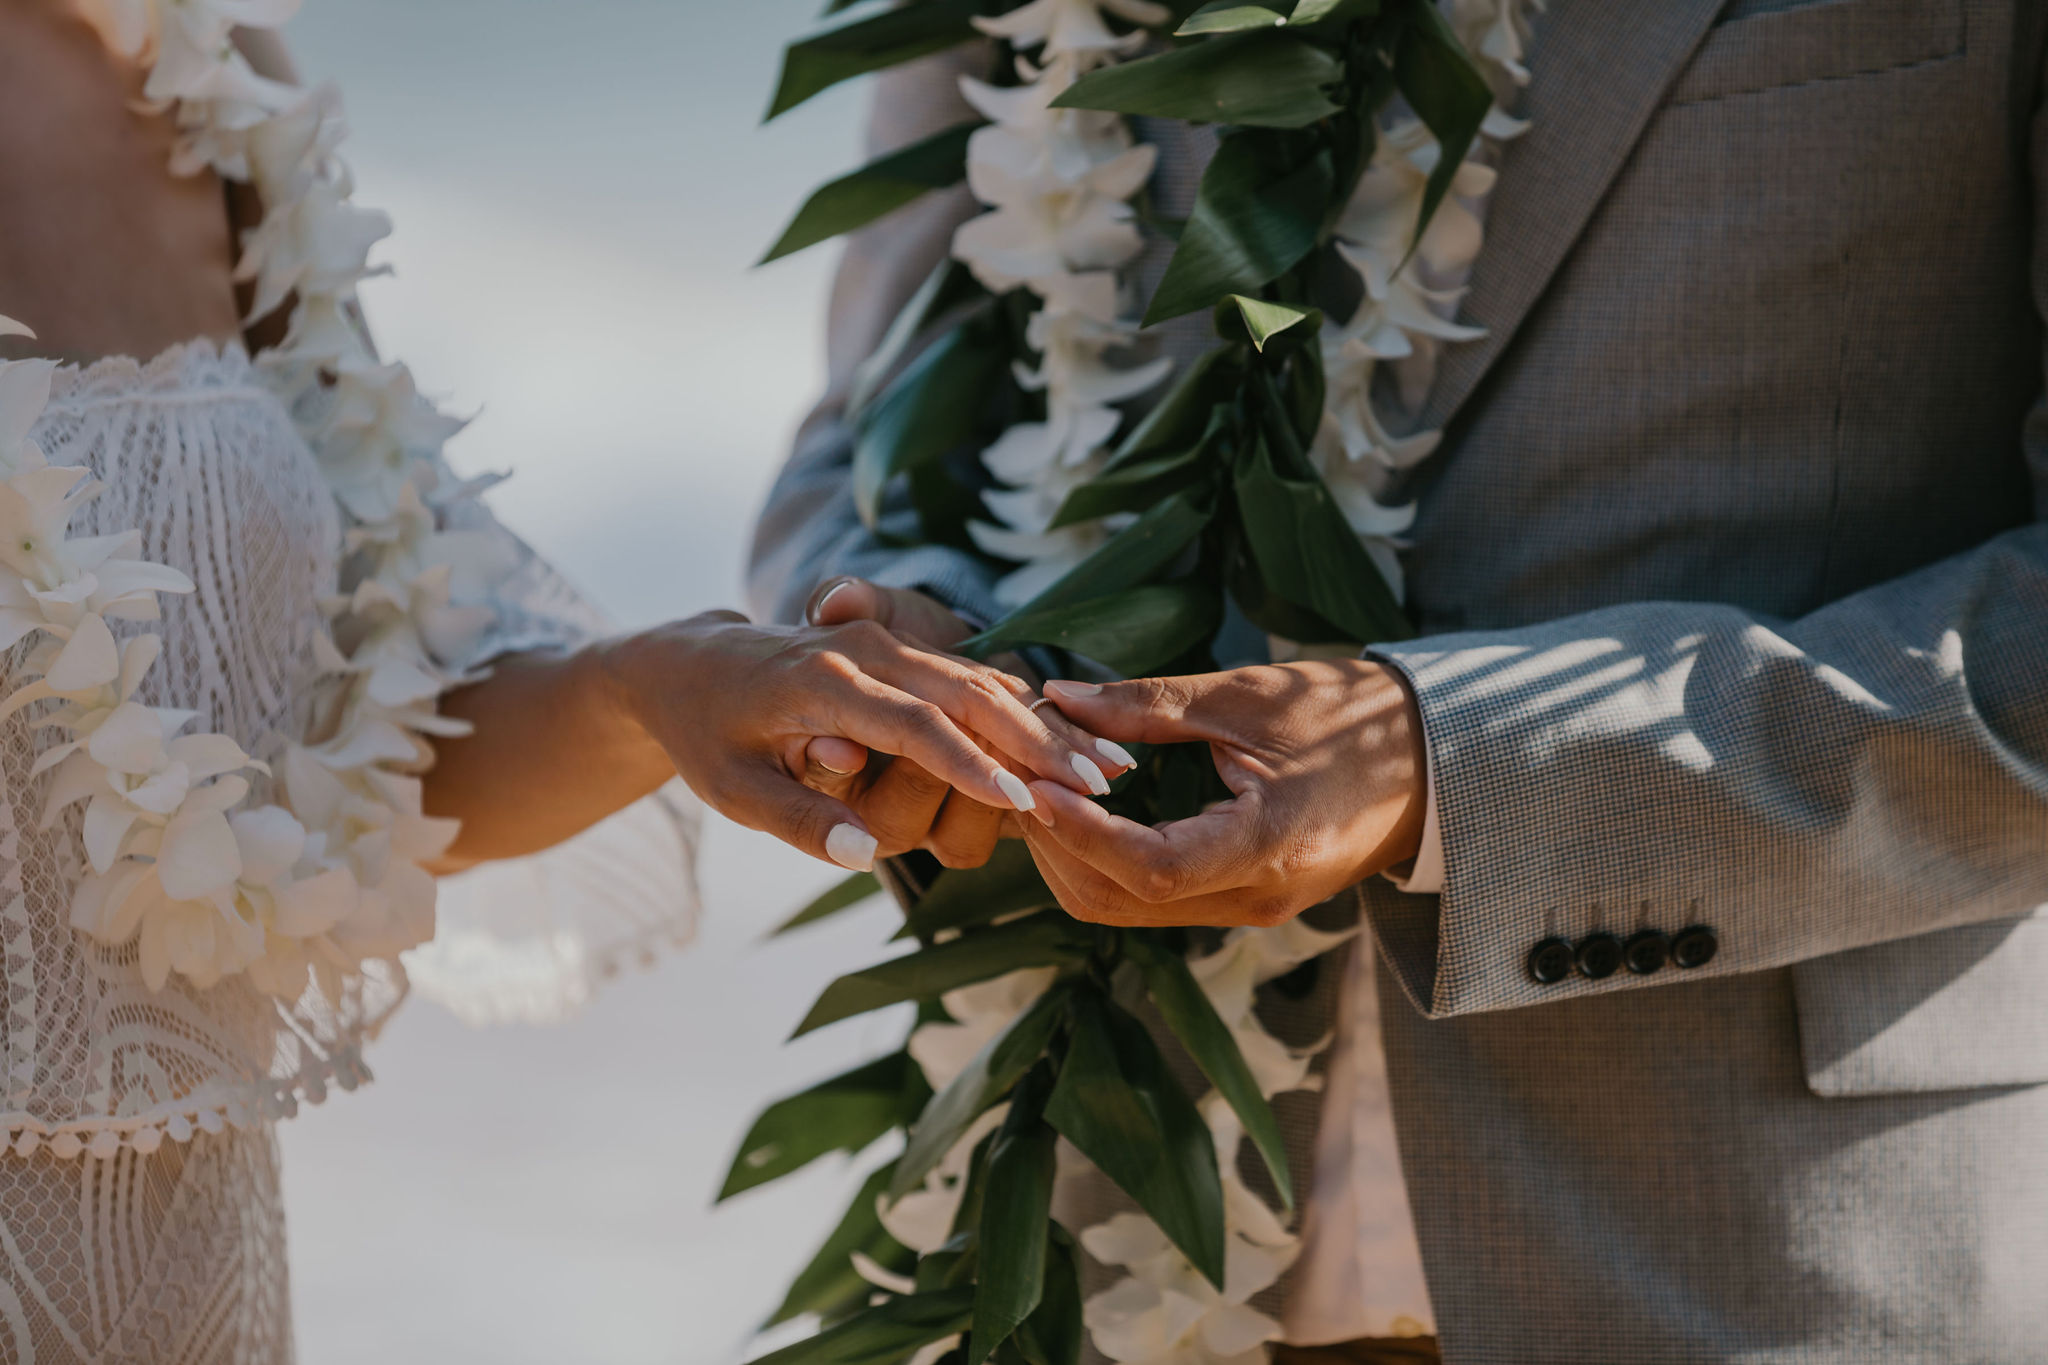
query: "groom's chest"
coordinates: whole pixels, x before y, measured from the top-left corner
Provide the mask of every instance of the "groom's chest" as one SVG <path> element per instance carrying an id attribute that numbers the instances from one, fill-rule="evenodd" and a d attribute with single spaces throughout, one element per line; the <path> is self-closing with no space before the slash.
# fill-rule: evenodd
<path id="1" fill-rule="evenodd" d="M 2040 387 L 2038 328 L 2028 291 L 2030 254 L 2025 115 L 2040 62 L 2035 7 L 2010 0 L 1553 0 L 1539 19 L 1522 106 L 1532 131 L 1503 149 L 1482 250 L 1459 309 L 1490 336 L 1447 349 L 1417 424 L 1445 428 L 1447 439 L 1406 490 L 1420 500 L 1409 566 L 1410 597 L 1427 630 L 1504 626 L 1641 598 L 1709 598 L 1787 617 L 1974 544 L 2028 514 L 2019 422 Z M 1155 194 L 1163 213 L 1186 212 L 1214 138 L 1204 130 L 1164 124 Z M 1193 333 L 1168 339 L 1177 350 L 1201 346 Z"/>

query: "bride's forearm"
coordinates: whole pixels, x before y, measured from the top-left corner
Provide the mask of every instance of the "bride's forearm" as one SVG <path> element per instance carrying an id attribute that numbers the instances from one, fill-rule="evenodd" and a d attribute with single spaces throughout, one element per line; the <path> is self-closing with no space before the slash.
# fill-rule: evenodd
<path id="1" fill-rule="evenodd" d="M 446 695 L 440 710 L 475 727 L 470 736 L 436 740 L 436 762 L 424 781 L 427 813 L 461 819 L 463 830 L 438 871 L 453 871 L 474 863 L 524 855 L 559 843 L 654 790 L 675 774 L 668 756 L 618 701 L 606 678 L 603 644 L 564 654 L 540 653 L 510 656 L 494 663 L 490 677 Z"/>

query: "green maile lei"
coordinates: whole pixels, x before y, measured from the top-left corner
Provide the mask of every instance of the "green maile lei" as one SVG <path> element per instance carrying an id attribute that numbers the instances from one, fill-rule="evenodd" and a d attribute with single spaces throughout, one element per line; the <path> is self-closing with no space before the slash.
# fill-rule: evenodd
<path id="1" fill-rule="evenodd" d="M 1436 6 L 1424 0 L 1180 0 L 1134 61 L 1088 65 L 1055 106 L 1217 124 L 1220 144 L 1184 223 L 1138 214 L 1177 245 L 1144 311 L 1145 326 L 1208 309 L 1219 343 L 1180 373 L 1141 420 L 1126 423 L 1064 496 L 1048 526 L 1106 525 L 1086 557 L 959 649 L 978 658 L 1032 644 L 1066 649 L 1129 677 L 1209 671 L 1227 602 L 1269 634 L 1307 645 L 1356 647 L 1413 633 L 1397 597 L 1310 458 L 1326 409 L 1320 301 L 1346 288 L 1334 232 L 1375 152 L 1379 115 L 1398 97 L 1438 144 L 1413 232 L 1419 242 L 1493 109 L 1495 91 Z M 857 1153 L 901 1132 L 903 1153 L 873 1173 L 770 1321 L 817 1315 L 821 1332 L 767 1357 L 777 1365 L 848 1365 L 916 1360 L 1074 1365 L 1084 1334 L 1076 1237 L 1051 1217 L 1059 1136 L 1122 1188 L 1199 1276 L 1223 1290 L 1227 1239 L 1245 1232 L 1225 1208 L 1243 1192 L 1228 1156 L 1247 1137 L 1285 1210 L 1296 1195 L 1268 1097 L 1274 1086 L 1245 1057 L 1255 1025 L 1219 1012 L 1221 986 L 1213 936 L 1083 925 L 1065 916 L 1020 845 L 1004 843 L 985 868 L 940 872 L 901 929 L 918 950 L 831 983 L 798 1033 L 891 1004 L 914 1003 L 921 1035 L 971 1029 L 940 1002 L 1026 984 L 935 1092 L 911 1046 L 770 1106 L 745 1138 L 720 1198 L 772 1181 L 831 1151 Z M 1044 397 L 1013 377 L 1040 361 L 1026 336 L 1039 297 L 1021 286 L 998 293 L 951 260 L 912 299 L 866 373 L 853 413 L 855 500 L 872 526 L 885 490 L 907 483 L 921 542 L 971 549 L 989 481 L 974 457 L 1011 423 L 1045 419 Z M 909 0 L 790 46 L 771 118 L 837 82 L 969 43 L 1018 7 L 997 0 Z M 967 176 L 973 123 L 945 130 L 821 188 L 799 212 L 768 260 L 849 230 Z M 1201 745 L 1144 751 L 1104 804 L 1145 824 L 1184 817 L 1228 795 Z M 952 1213 L 937 1244 L 914 1250 L 892 1235 L 885 1211 L 941 1185 Z M 1136 1013 L 1147 1004 L 1214 1089 L 1199 1108 Z M 789 920 L 785 930 L 831 915 L 878 890 L 865 875 L 839 886 Z M 1334 941 L 1302 928 L 1281 967 Z M 1016 80 L 1018 54 L 997 41 L 996 82 Z"/>

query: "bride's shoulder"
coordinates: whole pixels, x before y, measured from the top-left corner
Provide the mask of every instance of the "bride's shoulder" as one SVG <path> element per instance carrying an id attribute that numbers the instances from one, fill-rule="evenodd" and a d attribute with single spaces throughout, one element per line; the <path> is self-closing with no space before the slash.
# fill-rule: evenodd
<path id="1" fill-rule="evenodd" d="M 34 353 L 87 361 L 110 355 L 151 356 L 194 336 L 226 341 L 239 331 L 232 281 L 232 240 L 220 185 L 210 174 L 177 176 L 170 170 L 176 134 L 170 115 L 143 106 L 143 69 L 110 50 L 76 6 L 63 0 L 16 0 L 0 6 L 0 204 L 0 298 L 39 334 Z M 17 343 L 6 354 L 29 353 Z"/>

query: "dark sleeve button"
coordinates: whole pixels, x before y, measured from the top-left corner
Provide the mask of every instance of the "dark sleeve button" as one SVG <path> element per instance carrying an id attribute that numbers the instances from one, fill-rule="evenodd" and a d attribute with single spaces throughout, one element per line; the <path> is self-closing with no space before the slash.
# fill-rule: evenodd
<path id="1" fill-rule="evenodd" d="M 1672 941 L 1671 958 L 1682 969 L 1694 969 L 1705 965 L 1713 959 L 1718 949 L 1718 941 L 1714 930 L 1705 925 L 1694 925 L 1681 930 Z"/>
<path id="2" fill-rule="evenodd" d="M 1527 961 L 1527 968 L 1531 977 L 1540 984 L 1555 984 L 1567 978 L 1574 970 L 1574 954 L 1572 945 L 1566 940 L 1558 937 L 1549 937 L 1538 942 L 1530 952 Z"/>
<path id="3" fill-rule="evenodd" d="M 1579 972 L 1589 979 L 1600 980 L 1612 975 L 1622 964 L 1623 946 L 1618 938 L 1608 933 L 1595 933 L 1580 941 L 1576 950 L 1576 962 Z"/>
<path id="4" fill-rule="evenodd" d="M 1630 937 L 1623 946 L 1624 963 L 1631 972 L 1638 975 L 1652 975 L 1666 965 L 1671 953 L 1671 941 L 1664 933 L 1654 930 L 1645 930 Z"/>

